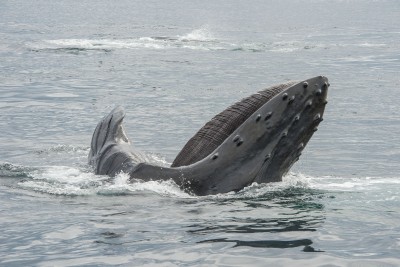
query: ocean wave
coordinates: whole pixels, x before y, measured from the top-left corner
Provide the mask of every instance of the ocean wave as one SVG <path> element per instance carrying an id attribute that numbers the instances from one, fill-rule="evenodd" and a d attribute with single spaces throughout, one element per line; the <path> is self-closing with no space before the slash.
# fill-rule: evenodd
<path id="1" fill-rule="evenodd" d="M 263 52 L 290 53 L 302 50 L 307 50 L 321 48 L 316 45 L 304 43 L 298 43 L 297 41 L 289 42 L 249 42 L 235 43 L 227 41 L 214 39 L 207 39 L 188 37 L 168 37 L 160 36 L 158 37 L 143 37 L 127 39 L 68 39 L 46 40 L 38 43 L 30 44 L 30 50 L 37 52 L 61 52 L 77 54 L 84 52 L 96 51 L 101 52 L 111 52 L 120 49 L 152 49 L 156 50 L 177 49 L 186 49 L 193 50 L 214 51 L 249 52 Z"/>
<path id="2" fill-rule="evenodd" d="M 207 28 L 203 27 L 183 35 L 171 36 L 161 36 L 128 38 L 120 39 L 115 38 L 111 39 L 107 38 L 103 39 L 88 39 L 84 38 L 80 39 L 76 38 L 66 39 L 62 39 L 44 40 L 39 42 L 27 44 L 31 50 L 37 52 L 48 51 L 72 53 L 79 53 L 91 51 L 110 52 L 119 49 L 173 49 L 182 48 L 196 50 L 212 50 L 219 49 L 218 42 Z"/>
<path id="3" fill-rule="evenodd" d="M 273 36 L 266 37 L 265 40 L 237 40 L 223 39 L 218 33 L 214 33 L 207 24 L 186 33 L 174 35 L 139 36 L 124 38 L 107 38 L 103 35 L 98 35 L 94 38 L 70 38 L 43 40 L 27 43 L 28 49 L 37 52 L 48 52 L 77 54 L 94 52 L 107 53 L 122 49 L 144 49 L 157 50 L 182 49 L 208 51 L 254 52 L 288 53 L 295 53 L 299 51 L 312 50 L 340 49 L 350 47 L 357 47 L 361 49 L 386 48 L 389 44 L 381 40 L 371 41 L 348 39 L 346 34 L 337 36 L 338 41 L 335 43 L 331 43 L 332 37 L 320 35 L 296 36 L 288 37 L 286 34 L 278 33 Z"/>

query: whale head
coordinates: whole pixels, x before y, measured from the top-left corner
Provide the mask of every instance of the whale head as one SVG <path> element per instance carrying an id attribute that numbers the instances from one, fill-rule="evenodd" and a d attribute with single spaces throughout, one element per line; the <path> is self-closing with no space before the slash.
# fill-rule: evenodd
<path id="1" fill-rule="evenodd" d="M 292 82 L 271 87 L 236 103 L 216 116 L 201 129 L 189 141 L 178 155 L 171 167 L 193 168 L 190 186 L 196 194 L 208 194 L 218 192 L 236 191 L 254 182 L 264 183 L 281 181 L 283 177 L 299 158 L 301 153 L 322 120 L 325 107 L 329 83 L 326 77 L 321 76 L 299 82 Z M 202 173 L 201 177 L 196 173 Z"/>

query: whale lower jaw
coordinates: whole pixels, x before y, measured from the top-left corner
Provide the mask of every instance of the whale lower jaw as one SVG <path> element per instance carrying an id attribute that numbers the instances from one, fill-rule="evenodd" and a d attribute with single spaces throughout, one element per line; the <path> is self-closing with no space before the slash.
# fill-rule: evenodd
<path id="1" fill-rule="evenodd" d="M 129 173 L 131 179 L 154 180 L 173 180 L 182 188 L 197 195 L 207 195 L 237 191 L 254 182 L 265 183 L 281 181 L 283 176 L 299 158 L 301 153 L 322 120 L 329 85 L 327 77 L 320 76 L 298 83 L 286 84 L 265 102 L 256 101 L 257 107 L 246 115 L 239 118 L 242 122 L 234 129 L 230 131 L 226 138 L 220 138 L 220 144 L 214 140 L 204 142 L 200 137 L 216 131 L 207 123 L 188 143 L 179 155 L 189 155 L 189 161 L 181 156 L 175 159 L 173 167 L 162 167 L 143 162 L 142 158 L 134 151 L 123 129 L 122 122 L 125 114 L 121 108 L 116 108 L 99 123 L 93 136 L 89 162 L 94 166 L 96 174 L 106 174 L 112 176 L 121 171 Z M 190 155 L 190 147 L 195 147 L 194 152 L 203 151 L 203 155 Z M 239 102 L 229 108 L 244 106 L 245 102 Z M 218 115 L 225 115 L 228 109 Z M 177 166 L 185 163 L 189 164 Z"/>

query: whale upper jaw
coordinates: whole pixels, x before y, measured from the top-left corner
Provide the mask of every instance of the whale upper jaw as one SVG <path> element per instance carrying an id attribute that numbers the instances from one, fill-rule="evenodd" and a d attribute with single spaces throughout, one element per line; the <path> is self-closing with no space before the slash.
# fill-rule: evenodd
<path id="1" fill-rule="evenodd" d="M 283 176 L 287 173 L 292 166 L 299 158 L 303 150 L 314 133 L 318 130 L 317 126 L 323 121 L 323 116 L 327 100 L 327 94 L 329 83 L 327 78 L 321 76 L 303 82 L 287 90 L 276 96 L 276 105 L 281 105 L 275 109 L 283 112 L 273 120 L 272 115 L 269 127 L 275 128 L 274 133 L 274 139 L 275 147 L 265 149 L 262 153 L 266 156 L 259 172 L 253 182 L 261 183 L 281 181 Z M 282 100 L 282 104 L 278 103 Z"/>

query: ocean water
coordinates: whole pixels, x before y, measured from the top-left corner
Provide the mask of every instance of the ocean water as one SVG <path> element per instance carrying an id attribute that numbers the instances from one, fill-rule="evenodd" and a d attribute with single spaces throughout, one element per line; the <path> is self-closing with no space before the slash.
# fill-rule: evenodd
<path id="1" fill-rule="evenodd" d="M 400 248 L 400 2 L 396 0 L 357 0 L 209 1 L 108 1 L 104 0 L 82 1 L 15 1 L 1 0 L 0 5 L 0 224 L 0 266 L 365 266 L 400 266 Z M 234 102 L 270 85 L 291 80 L 302 80 L 319 75 L 328 76 L 331 85 L 324 119 L 299 160 L 281 183 L 252 185 L 239 192 L 202 197 L 194 196 L 182 191 L 172 182 L 145 182 L 127 183 L 128 176 L 122 174 L 114 178 L 94 175 L 87 163 L 91 135 L 98 121 L 118 104 L 126 109 L 125 128 L 135 147 L 145 153 L 153 163 L 168 165 L 190 137 L 208 120 Z"/>

